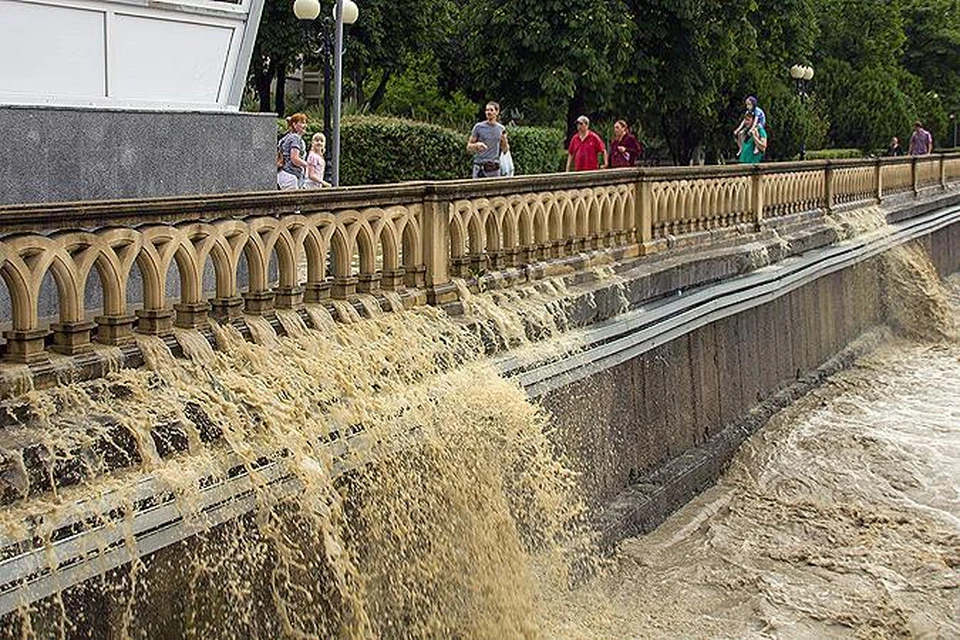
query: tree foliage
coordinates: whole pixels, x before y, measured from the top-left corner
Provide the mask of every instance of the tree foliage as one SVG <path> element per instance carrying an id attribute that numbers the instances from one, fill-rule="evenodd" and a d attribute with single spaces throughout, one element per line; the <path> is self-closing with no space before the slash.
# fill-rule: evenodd
<path id="1" fill-rule="evenodd" d="M 721 2 L 694 0 L 598 0 L 589 4 L 552 0 L 360 0 L 361 18 L 348 34 L 345 58 L 345 90 L 360 111 L 417 118 L 459 128 L 480 115 L 484 101 L 501 101 L 505 122 L 572 129 L 574 120 L 581 112 L 591 116 L 603 132 L 616 118 L 624 118 L 675 163 L 722 161 L 736 152 L 732 134 L 742 115 L 744 96 L 756 94 L 767 113 L 771 159 L 796 157 L 801 147 L 854 147 L 866 150 L 884 147 L 892 135 L 908 138 L 913 120 L 922 119 L 939 142 L 948 137 L 951 113 L 960 112 L 960 3 L 955 0 L 804 0 Z M 251 74 L 257 84 L 292 67 L 309 49 L 286 0 L 267 0 Z M 810 64 L 816 72 L 803 101 L 788 73 L 791 64 Z"/>

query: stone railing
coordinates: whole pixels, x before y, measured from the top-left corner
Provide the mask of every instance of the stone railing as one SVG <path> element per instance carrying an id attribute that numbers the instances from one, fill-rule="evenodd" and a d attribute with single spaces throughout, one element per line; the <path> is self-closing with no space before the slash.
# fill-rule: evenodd
<path id="1" fill-rule="evenodd" d="M 262 314 L 324 300 L 405 287 L 425 290 L 427 302 L 438 303 L 456 299 L 452 277 L 563 258 L 584 252 L 616 247 L 633 249 L 632 256 L 657 250 L 667 237 L 742 225 L 762 226 L 764 219 L 807 211 L 827 211 L 842 204 L 878 200 L 896 192 L 945 187 L 960 178 L 960 154 L 914 159 L 850 160 L 715 167 L 632 169 L 474 181 L 425 182 L 292 193 L 259 193 L 192 198 L 0 207 L 0 275 L 7 290 L 0 290 L 4 342 L 4 359 L 23 363 L 46 359 L 48 350 L 73 356 L 93 349 L 93 344 L 122 345 L 131 342 L 134 333 L 165 334 L 175 327 L 193 328 L 206 324 L 210 316 L 227 319 L 243 314 Z M 54 301 L 41 312 L 42 301 Z"/>

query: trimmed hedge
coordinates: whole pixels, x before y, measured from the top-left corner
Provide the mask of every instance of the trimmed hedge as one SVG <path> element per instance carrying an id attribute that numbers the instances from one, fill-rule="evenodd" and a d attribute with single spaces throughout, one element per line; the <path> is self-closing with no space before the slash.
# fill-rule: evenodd
<path id="1" fill-rule="evenodd" d="M 565 132 L 559 129 L 540 127 L 508 126 L 507 132 L 512 155 L 516 169 L 516 175 L 526 175 L 559 172 L 565 169 L 567 155 L 564 146 Z"/>
<path id="2" fill-rule="evenodd" d="M 464 149 L 470 132 L 459 132 L 432 124 L 391 117 L 369 116 L 348 116 L 341 121 L 341 157 L 340 182 L 343 186 L 391 183 L 416 180 L 440 180 L 470 178 L 472 156 Z M 509 126 L 508 131 L 512 154 L 518 175 L 558 172 L 564 170 L 566 155 L 563 146 L 564 133 L 561 129 Z M 314 133 L 322 131 L 323 125 L 320 117 L 311 117 L 303 136 L 308 148 L 310 139 Z M 286 133 L 286 121 L 278 119 L 278 136 Z"/>
<path id="3" fill-rule="evenodd" d="M 465 150 L 466 139 L 463 135 L 436 125 L 394 118 L 363 116 L 344 118 L 341 127 L 341 153 L 340 184 L 345 185 L 378 184 L 418 180 L 444 180 L 470 177 L 470 157 Z"/>
<path id="4" fill-rule="evenodd" d="M 810 150 L 806 152 L 806 160 L 812 160 L 842 159 L 847 158 L 864 158 L 864 153 L 859 149 L 851 149 L 830 149 Z"/>

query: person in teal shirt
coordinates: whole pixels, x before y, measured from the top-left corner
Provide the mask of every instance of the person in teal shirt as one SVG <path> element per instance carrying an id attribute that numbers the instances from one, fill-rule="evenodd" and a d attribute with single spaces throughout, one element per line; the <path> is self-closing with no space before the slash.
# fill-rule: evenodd
<path id="1" fill-rule="evenodd" d="M 744 116 L 744 123 L 748 131 L 752 130 L 752 134 L 747 137 L 742 146 L 738 159 L 739 163 L 749 164 L 762 162 L 767 146 L 767 134 L 764 127 L 759 123 L 754 127 L 754 123 L 755 115 L 751 112 L 746 112 Z"/>

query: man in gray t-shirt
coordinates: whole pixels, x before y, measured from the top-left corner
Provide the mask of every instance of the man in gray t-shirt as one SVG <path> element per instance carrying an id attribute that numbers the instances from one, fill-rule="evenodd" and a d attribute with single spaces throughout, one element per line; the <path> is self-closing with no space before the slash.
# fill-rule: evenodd
<path id="1" fill-rule="evenodd" d="M 466 147 L 468 152 L 474 153 L 472 178 L 500 177 L 500 154 L 509 150 L 506 128 L 497 121 L 500 110 L 499 105 L 495 102 L 488 102 L 485 108 L 486 121 L 476 123 L 473 128 Z"/>

